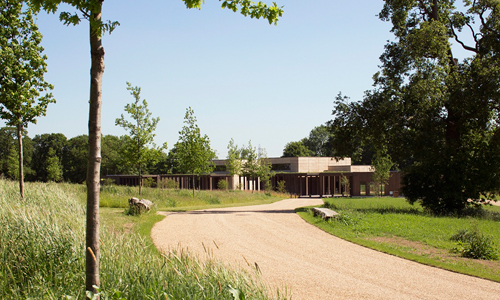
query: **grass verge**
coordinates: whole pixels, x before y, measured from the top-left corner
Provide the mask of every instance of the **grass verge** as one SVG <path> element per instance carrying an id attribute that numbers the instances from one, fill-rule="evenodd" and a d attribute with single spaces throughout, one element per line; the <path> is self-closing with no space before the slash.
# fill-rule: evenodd
<path id="1" fill-rule="evenodd" d="M 141 195 L 138 195 L 138 188 L 123 186 L 110 185 L 101 187 L 100 207 L 128 208 L 128 199 L 131 197 L 144 198 L 154 202 L 158 210 L 179 211 L 237 206 L 264 204 L 271 203 L 288 197 L 285 195 L 272 192 L 268 193 L 255 191 L 254 193 L 246 191 L 221 190 L 203 191 L 196 190 L 194 198 L 192 190 L 149 188 L 143 187 Z"/>
<path id="2" fill-rule="evenodd" d="M 0 299 L 84 299 L 85 258 L 84 253 L 85 210 L 82 204 L 82 187 L 77 185 L 45 183 L 26 183 L 26 200 L 19 201 L 17 182 L 0 180 L 0 227 L 2 231 L 0 238 Z M 270 299 L 269 294 L 260 282 L 255 280 L 251 274 L 228 269 L 221 263 L 214 261 L 201 261 L 187 252 L 180 250 L 161 255 L 155 249 L 149 239 L 144 237 L 150 230 L 152 226 L 161 216 L 150 214 L 138 217 L 123 215 L 123 209 L 114 209 L 104 208 L 101 212 L 101 258 L 100 262 L 101 292 L 101 299 L 234 299 L 233 295 L 237 290 L 252 299 Z M 276 299 L 284 299 L 277 294 Z"/>
<path id="3" fill-rule="evenodd" d="M 385 198 L 362 198 L 324 199 L 326 207 L 330 207 L 340 214 L 336 219 L 325 221 L 318 217 L 314 217 L 309 208 L 297 209 L 298 214 L 307 221 L 323 230 L 341 238 L 370 248 L 425 264 L 457 272 L 500 282 L 500 262 L 496 260 L 480 260 L 461 257 L 457 252 L 461 246 L 451 238 L 463 230 L 474 230 L 479 232 L 492 242 L 492 249 L 496 254 L 500 254 L 500 207 L 486 207 L 474 217 L 438 217 L 427 214 L 420 206 L 408 204 L 404 198 Z"/>

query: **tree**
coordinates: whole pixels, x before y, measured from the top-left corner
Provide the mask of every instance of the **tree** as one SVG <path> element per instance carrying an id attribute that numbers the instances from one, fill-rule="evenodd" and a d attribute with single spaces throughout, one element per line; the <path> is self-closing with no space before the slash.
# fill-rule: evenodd
<path id="1" fill-rule="evenodd" d="M 313 155 L 312 151 L 305 145 L 303 141 L 297 141 L 293 142 L 290 142 L 286 144 L 284 149 L 282 157 L 308 157 Z"/>
<path id="2" fill-rule="evenodd" d="M 210 141 L 207 135 L 202 136 L 192 109 L 188 107 L 185 114 L 184 123 L 185 124 L 179 134 L 179 139 L 175 146 L 176 150 L 176 156 L 178 160 L 180 169 L 183 173 L 192 175 L 193 181 L 193 198 L 195 191 L 195 175 L 208 174 L 212 172 L 215 167 L 213 161 L 216 157 L 215 153 L 210 146 Z"/>
<path id="3" fill-rule="evenodd" d="M 225 165 L 226 165 L 226 169 L 230 176 L 239 175 L 241 174 L 243 165 L 243 162 L 241 158 L 241 151 L 235 143 L 232 137 L 227 147 L 228 151 L 227 158 Z"/>
<path id="4" fill-rule="evenodd" d="M 102 171 L 107 175 L 114 175 L 123 173 L 123 165 L 121 162 L 121 158 L 120 154 L 123 143 L 120 137 L 112 135 L 103 135 L 101 142 L 102 149 L 101 152 L 102 155 L 101 166 Z"/>
<path id="5" fill-rule="evenodd" d="M 48 104 L 54 102 L 52 94 L 46 92 L 54 88 L 43 79 L 46 72 L 46 56 L 42 54 L 44 48 L 40 45 L 42 36 L 38 31 L 38 27 L 34 22 L 31 10 L 28 6 L 23 6 L 23 1 L 6 0 L 0 3 L 1 16 L 0 21 L 0 97 L 2 101 L 0 105 L 0 117 L 5 120 L 8 126 L 15 126 L 17 130 L 18 150 L 18 163 L 20 196 L 24 200 L 23 143 L 23 129 L 27 127 L 29 123 L 36 123 L 36 118 L 45 115 Z"/>
<path id="6" fill-rule="evenodd" d="M 332 135 L 328 126 L 324 125 L 320 125 L 312 129 L 308 137 L 302 140 L 304 145 L 312 152 L 311 156 L 322 157 L 333 156 L 333 152 L 331 151 L 329 141 Z"/>
<path id="7" fill-rule="evenodd" d="M 64 180 L 76 183 L 83 183 L 86 178 L 87 159 L 88 153 L 88 135 L 79 135 L 68 140 L 63 148 L 62 162 L 63 172 L 63 176 Z"/>
<path id="8" fill-rule="evenodd" d="M 390 176 L 390 171 L 394 164 L 391 159 L 390 155 L 387 154 L 387 150 L 384 149 L 377 152 L 374 157 L 372 161 L 372 168 L 373 172 L 372 177 L 376 187 L 377 195 L 381 196 L 382 191 L 382 187 L 388 184 Z"/>
<path id="9" fill-rule="evenodd" d="M 89 21 L 91 64 L 89 114 L 89 150 L 87 174 L 87 214 L 86 237 L 86 290 L 94 294 L 98 293 L 94 286 L 100 287 L 99 272 L 99 205 L 101 149 L 101 133 L 102 79 L 104 71 L 104 49 L 102 45 L 102 37 L 105 32 L 111 32 L 120 24 L 116 22 L 103 22 L 101 18 L 102 7 L 104 0 L 83 0 L 79 1 L 69 0 L 30 0 L 36 12 L 42 10 L 55 14 L 60 3 L 69 4 L 82 14 L 64 12 L 60 13 L 60 19 L 67 25 L 78 25 L 82 19 Z M 224 0 L 221 8 L 228 8 L 235 12 L 239 10 L 241 14 L 255 18 L 265 18 L 271 23 L 277 24 L 278 18 L 282 16 L 283 10 L 274 3 L 269 7 L 261 2 L 255 3 L 248 0 Z M 188 8 L 201 8 L 202 0 L 183 0 Z"/>
<path id="10" fill-rule="evenodd" d="M 33 162 L 32 164 L 34 172 L 34 180 L 46 182 L 49 181 L 54 181 L 54 179 L 49 179 L 49 166 L 51 166 L 52 175 L 54 174 L 56 166 L 61 169 L 56 173 L 62 172 L 63 153 L 67 143 L 67 139 L 62 133 L 52 133 L 48 134 L 36 135 L 33 139 L 33 146 L 34 150 L 33 155 Z M 58 163 L 56 165 L 54 159 L 57 159 Z"/>
<path id="11" fill-rule="evenodd" d="M 59 158 L 56 156 L 56 152 L 51 148 L 49 148 L 49 150 L 47 154 L 46 167 L 45 165 L 47 176 L 47 180 L 50 181 L 58 182 L 62 180 L 63 176 L 63 172 L 62 165 L 60 162 Z"/>
<path id="12" fill-rule="evenodd" d="M 125 111 L 129 114 L 133 121 L 133 122 L 127 120 L 123 114 L 115 120 L 115 124 L 124 128 L 130 134 L 125 136 L 125 143 L 123 149 L 123 157 L 128 164 L 136 166 L 139 174 L 139 195 L 141 194 L 142 178 L 142 166 L 152 160 L 156 159 L 156 152 L 150 151 L 149 146 L 156 148 L 156 146 L 153 142 L 155 136 L 154 132 L 160 119 L 151 117 L 152 115 L 148 108 L 147 100 L 143 99 L 141 105 L 140 93 L 142 88 L 138 87 L 134 87 L 127 81 L 127 89 L 135 99 L 134 103 L 125 105 Z M 166 148 L 165 144 L 162 148 Z"/>
<path id="13" fill-rule="evenodd" d="M 275 174 L 271 171 L 272 169 L 272 165 L 269 159 L 268 159 L 266 150 L 263 148 L 259 148 L 260 150 L 258 155 L 257 166 L 257 170 L 256 174 L 260 179 L 264 186 L 264 190 L 268 191 L 272 191 L 272 186 L 270 181 L 271 177 Z"/>
<path id="14" fill-rule="evenodd" d="M 247 147 L 242 149 L 242 154 L 241 158 L 244 160 L 243 169 L 243 173 L 242 171 L 243 176 L 248 177 L 254 180 L 258 177 L 259 173 L 258 154 L 256 148 L 252 146 L 251 142 L 250 140 Z M 252 194 L 255 188 L 255 184 L 253 184 L 252 187 Z"/>
<path id="15" fill-rule="evenodd" d="M 376 150 L 386 146 L 390 155 L 403 171 L 403 193 L 410 203 L 420 202 L 423 206 L 437 214 L 463 214 L 469 206 L 482 201 L 483 196 L 490 197 L 500 191 L 500 129 L 498 124 L 500 108 L 500 42 L 500 4 L 494 0 L 464 1 L 464 9 L 457 9 L 454 1 L 423 0 L 419 1 L 405 1 L 387 0 L 379 17 L 385 21 L 391 21 L 395 40 L 388 43 L 381 58 L 381 71 L 374 76 L 374 89 L 365 93 L 364 101 L 349 103 L 343 99 L 337 99 L 332 124 L 336 137 L 350 137 L 346 145 L 336 147 L 353 150 L 361 144 L 372 144 Z M 453 44 L 471 55 L 461 61 L 455 53 Z M 470 34 L 471 45 L 466 44 L 464 35 Z"/>

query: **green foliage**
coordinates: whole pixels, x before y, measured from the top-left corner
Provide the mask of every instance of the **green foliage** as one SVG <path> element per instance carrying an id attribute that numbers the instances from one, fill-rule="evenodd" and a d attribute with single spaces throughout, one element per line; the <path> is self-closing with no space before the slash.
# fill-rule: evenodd
<path id="1" fill-rule="evenodd" d="M 81 135 L 70 139 L 64 145 L 62 154 L 63 176 L 65 180 L 75 183 L 82 183 L 86 180 L 86 175 L 88 159 L 88 135 Z"/>
<path id="2" fill-rule="evenodd" d="M 143 186 L 146 187 L 156 187 L 156 180 L 155 180 L 152 178 L 145 178 L 143 181 Z"/>
<path id="3" fill-rule="evenodd" d="M 460 254 L 464 257 L 476 259 L 497 260 L 498 258 L 498 253 L 493 242 L 491 238 L 482 234 L 476 226 L 471 229 L 463 229 L 459 230 L 456 234 L 451 237 L 451 240 L 458 242 L 456 247 L 452 250 Z"/>
<path id="4" fill-rule="evenodd" d="M 276 189 L 278 193 L 282 193 L 283 194 L 287 193 L 286 186 L 286 181 L 282 180 L 278 181 L 277 184 Z"/>
<path id="5" fill-rule="evenodd" d="M 372 178 L 374 181 L 375 188 L 378 196 L 381 196 L 382 187 L 388 184 L 390 176 L 390 171 L 394 164 L 391 159 L 390 155 L 388 155 L 386 149 L 377 151 L 373 158 L 372 163 L 372 167 L 373 171 Z"/>
<path id="6" fill-rule="evenodd" d="M 0 97 L 2 101 L 0 105 L 0 117 L 5 120 L 7 125 L 25 127 L 30 123 L 36 123 L 36 117 L 45 116 L 48 104 L 55 102 L 51 93 L 46 93 L 54 87 L 43 80 L 46 72 L 46 56 L 42 55 L 43 49 L 41 45 L 42 35 L 38 32 L 38 28 L 33 19 L 32 12 L 28 6 L 23 7 L 23 1 L 1 1 L 0 8 L 1 13 L 0 22 L 0 72 Z"/>
<path id="7" fill-rule="evenodd" d="M 58 157 L 56 156 L 55 151 L 51 148 L 49 148 L 49 151 L 47 155 L 46 165 L 47 179 L 49 181 L 53 181 L 57 182 L 61 181 L 63 177 L 63 173 L 62 166 L 60 162 Z"/>
<path id="8" fill-rule="evenodd" d="M 221 5 L 222 8 L 226 8 L 231 10 L 234 12 L 240 11 L 241 14 L 245 16 L 249 16 L 252 18 L 264 18 L 268 20 L 269 24 L 277 24 L 278 18 L 282 16 L 283 11 L 283 7 L 278 7 L 274 1 L 271 7 L 260 1 L 256 3 L 252 1 L 248 0 L 224 0 Z M 201 9 L 201 5 L 204 0 L 183 0 L 187 7 L 188 8 L 194 8 Z"/>
<path id="9" fill-rule="evenodd" d="M 457 8 L 456 1 L 407 1 L 392 0 L 384 2 L 384 8 L 379 15 L 382 20 L 391 22 L 395 39 L 387 44 L 381 58 L 381 71 L 374 75 L 374 89 L 365 93 L 364 100 L 357 102 L 350 102 L 340 94 L 335 103 L 334 112 L 335 119 L 330 123 L 334 134 L 336 152 L 343 156 L 354 155 L 369 144 L 375 149 L 387 149 L 392 159 L 403 170 L 403 193 L 410 203 L 419 202 L 437 215 L 462 214 L 471 204 L 470 199 L 481 201 L 482 195 L 495 194 L 500 190 L 500 176 L 497 171 L 500 167 L 500 128 L 498 124 L 500 89 L 500 45 L 497 40 L 500 33 L 500 12 L 497 1 L 464 1 L 464 8 Z M 454 54 L 457 46 L 470 55 L 461 61 Z M 471 44 L 467 45 L 464 40 L 469 40 Z"/>
<path id="10" fill-rule="evenodd" d="M 215 152 L 210 148 L 210 141 L 207 135 L 201 135 L 201 131 L 196 123 L 197 121 L 193 111 L 190 106 L 186 111 L 183 128 L 179 133 L 179 139 L 175 146 L 176 150 L 175 155 L 178 161 L 180 170 L 185 174 L 199 175 L 204 174 L 208 174 L 212 172 L 214 168 L 213 159 L 216 158 Z M 193 186 L 193 193 L 194 191 L 194 184 Z"/>
<path id="11" fill-rule="evenodd" d="M 307 157 L 312 156 L 313 152 L 307 147 L 305 146 L 303 141 L 298 141 L 294 142 L 290 142 L 286 144 L 283 150 L 283 156 L 281 157 Z"/>
<path id="12" fill-rule="evenodd" d="M 219 180 L 217 184 L 218 189 L 223 190 L 227 190 L 229 188 L 229 184 L 227 180 L 223 179 L 221 180 Z"/>
<path id="13" fill-rule="evenodd" d="M 225 165 L 228 172 L 230 176 L 239 175 L 242 173 L 243 164 L 242 157 L 242 149 L 239 149 L 237 145 L 233 141 L 232 137 L 227 147 L 228 151 L 227 159 Z"/>
<path id="14" fill-rule="evenodd" d="M 32 179 L 38 181 L 44 181 L 44 182 L 59 178 L 58 174 L 63 171 L 61 161 L 63 157 L 64 149 L 66 147 L 67 139 L 62 133 L 54 133 L 48 134 L 36 135 L 33 139 L 33 146 L 34 150 L 32 164 L 35 175 Z M 49 180 L 49 168 L 52 173 Z"/>
<path id="15" fill-rule="evenodd" d="M 161 189 L 162 188 L 173 189 L 178 189 L 179 187 L 179 183 L 172 179 L 163 179 L 160 184 Z"/>
<path id="16" fill-rule="evenodd" d="M 159 117 L 155 118 L 151 118 L 151 112 L 149 111 L 147 102 L 144 98 L 141 103 L 140 95 L 141 87 L 134 87 L 127 81 L 127 89 L 135 99 L 134 103 L 125 105 L 125 111 L 129 114 L 132 121 L 127 120 L 123 114 L 115 120 L 115 125 L 123 127 L 129 133 L 124 138 L 124 144 L 122 148 L 122 157 L 127 164 L 137 166 L 140 180 L 142 184 L 142 166 L 150 161 L 155 160 L 159 157 L 158 153 L 164 148 L 166 148 L 166 143 L 162 148 L 157 148 L 153 142 L 157 125 L 159 121 Z M 139 186 L 139 196 L 141 193 L 141 183 Z M 153 148 L 154 152 L 149 148 L 150 144 Z"/>
<path id="17" fill-rule="evenodd" d="M 20 190 L 21 198 L 24 198 L 24 171 L 22 167 L 24 166 L 22 141 L 23 130 L 30 123 L 36 124 L 36 117 L 45 116 L 48 104 L 55 101 L 50 91 L 54 87 L 43 79 L 46 72 L 46 56 L 42 55 L 43 49 L 41 45 L 42 35 L 38 32 L 38 28 L 33 19 L 31 8 L 27 5 L 23 5 L 23 1 L 6 0 L 0 3 L 0 99 L 0 118 L 4 119 L 7 125 L 16 127 L 19 144 L 18 149 L 18 173 L 17 177 L 20 182 Z M 14 176 L 11 169 L 10 174 Z"/>
<path id="18" fill-rule="evenodd" d="M 344 196 L 344 194 L 349 194 L 350 196 L 350 179 L 342 173 L 341 172 L 340 181 L 342 192 L 342 196 Z"/>

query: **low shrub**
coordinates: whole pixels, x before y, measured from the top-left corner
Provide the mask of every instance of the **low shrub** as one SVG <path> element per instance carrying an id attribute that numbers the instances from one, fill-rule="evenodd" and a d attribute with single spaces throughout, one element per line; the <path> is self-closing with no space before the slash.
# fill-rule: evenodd
<path id="1" fill-rule="evenodd" d="M 452 240 L 457 242 L 457 246 L 452 250 L 458 253 L 463 257 L 476 259 L 497 260 L 498 258 L 498 254 L 496 250 L 493 242 L 490 237 L 483 235 L 475 226 L 472 230 L 466 229 L 459 230 L 456 234 L 451 237 L 451 241 Z"/>
<path id="2" fill-rule="evenodd" d="M 284 194 L 287 193 L 286 186 L 286 182 L 283 180 L 279 181 L 278 180 L 276 188 L 277 192 Z"/>
<path id="3" fill-rule="evenodd" d="M 223 179 L 224 180 L 219 180 L 217 184 L 218 189 L 223 190 L 227 190 L 229 188 L 229 184 L 227 180 Z"/>
<path id="4" fill-rule="evenodd" d="M 179 187 L 179 183 L 172 179 L 170 179 L 166 178 L 168 179 L 164 179 L 160 182 L 160 186 L 161 188 L 174 189 L 178 189 Z"/>

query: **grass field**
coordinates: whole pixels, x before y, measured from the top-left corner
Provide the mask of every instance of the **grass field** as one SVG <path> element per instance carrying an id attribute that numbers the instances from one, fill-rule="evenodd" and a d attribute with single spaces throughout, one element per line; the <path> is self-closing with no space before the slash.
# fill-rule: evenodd
<path id="1" fill-rule="evenodd" d="M 138 187 L 132 187 L 111 185 L 109 186 L 102 186 L 101 191 L 100 206 L 105 207 L 124 208 L 128 207 L 128 198 L 133 197 L 149 199 L 155 203 L 158 210 L 162 210 L 179 211 L 222 207 L 263 204 L 274 202 L 287 197 L 287 195 L 283 195 L 272 192 L 268 193 L 260 192 L 256 191 L 252 193 L 248 191 L 235 191 L 229 190 L 223 191 L 219 190 L 207 191 L 195 191 L 195 198 L 191 190 L 149 188 L 143 187 L 141 195 L 138 195 Z M 85 191 L 85 185 L 80 187 Z"/>
<path id="2" fill-rule="evenodd" d="M 85 188 L 81 185 L 46 183 L 26 183 L 25 201 L 19 200 L 17 183 L 0 179 L 0 227 L 2 231 L 0 237 L 0 299 L 85 299 L 84 285 L 85 269 L 84 264 Z M 162 255 L 153 247 L 149 238 L 149 233 L 153 224 L 163 218 L 153 213 L 140 216 L 126 216 L 122 208 L 101 208 L 101 227 L 100 231 L 101 247 L 100 275 L 101 279 L 101 299 L 235 299 L 234 294 L 241 292 L 249 299 L 284 299 L 284 296 L 274 293 L 271 297 L 257 277 L 240 271 L 228 269 L 217 261 L 202 261 L 182 250 L 175 251 Z M 251 203 L 256 199 L 245 201 Z"/>
<path id="3" fill-rule="evenodd" d="M 371 198 L 346 198 L 324 199 L 325 207 L 329 207 L 336 211 L 340 214 L 338 218 L 326 221 L 318 217 L 314 217 L 310 209 L 298 209 L 299 214 L 308 222 L 334 235 L 349 241 L 371 248 L 426 264 L 462 273 L 480 277 L 500 282 L 500 262 L 496 260 L 485 260 L 465 258 L 459 255 L 459 251 L 463 250 L 464 245 L 451 239 L 456 233 L 467 231 L 477 231 L 492 242 L 492 250 L 498 257 L 500 253 L 500 207 L 494 206 L 486 207 L 474 217 L 438 217 L 427 214 L 419 205 L 409 205 L 404 198 Z"/>

